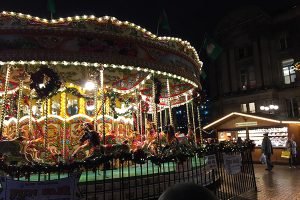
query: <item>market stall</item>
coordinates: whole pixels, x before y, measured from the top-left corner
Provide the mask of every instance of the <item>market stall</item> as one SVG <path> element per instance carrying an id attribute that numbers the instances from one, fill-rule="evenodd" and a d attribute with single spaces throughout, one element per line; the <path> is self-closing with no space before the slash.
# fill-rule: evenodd
<path id="1" fill-rule="evenodd" d="M 205 126 L 203 130 L 210 131 L 215 131 L 217 134 L 217 139 L 220 141 L 231 141 L 235 142 L 239 136 L 242 140 L 249 139 L 254 141 L 256 147 L 252 155 L 255 162 L 259 162 L 259 159 L 261 155 L 261 145 L 264 133 L 268 133 L 268 135 L 272 143 L 274 149 L 274 153 L 271 159 L 276 163 L 286 163 L 289 161 L 285 158 L 281 158 L 281 153 L 286 147 L 286 142 L 290 136 L 294 135 L 296 143 L 300 144 L 300 121 L 284 120 L 278 120 L 269 116 L 265 117 L 265 116 L 252 115 L 248 114 L 233 112 Z"/>

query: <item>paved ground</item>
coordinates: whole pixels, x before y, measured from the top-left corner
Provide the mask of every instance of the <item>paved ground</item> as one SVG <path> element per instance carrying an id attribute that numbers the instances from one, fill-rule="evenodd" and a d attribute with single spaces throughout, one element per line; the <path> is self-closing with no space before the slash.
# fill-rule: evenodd
<path id="1" fill-rule="evenodd" d="M 263 200 L 267 199 L 278 200 L 300 200 L 300 165 L 297 169 L 292 168 L 292 169 L 285 165 L 275 165 L 274 169 L 270 172 L 266 171 L 264 165 L 254 164 L 258 192 L 250 192 L 237 199 L 244 200 L 248 200 L 252 199 Z"/>

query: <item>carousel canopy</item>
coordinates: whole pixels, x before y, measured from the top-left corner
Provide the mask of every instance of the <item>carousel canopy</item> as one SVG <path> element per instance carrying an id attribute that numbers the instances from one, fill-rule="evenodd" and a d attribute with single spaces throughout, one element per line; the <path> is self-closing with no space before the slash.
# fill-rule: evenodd
<path id="1" fill-rule="evenodd" d="M 138 90 L 146 101 L 152 97 L 153 77 L 159 80 L 162 86 L 160 97 L 162 106 L 167 105 L 168 94 L 167 85 L 167 79 L 170 84 L 170 95 L 172 107 L 192 99 L 192 92 L 194 88 L 200 87 L 200 76 L 202 64 L 195 50 L 189 43 L 178 38 L 166 37 L 159 37 L 139 26 L 129 22 L 124 22 L 112 17 L 78 16 L 49 20 L 20 13 L 8 12 L 3 11 L 0 15 L 0 61 L 2 81 L 0 90 L 4 90 L 5 75 L 7 66 L 12 66 L 8 90 L 17 90 L 20 74 L 25 72 L 34 73 L 42 66 L 47 66 L 57 72 L 62 82 L 83 86 L 90 79 L 94 71 L 100 68 L 104 69 L 104 87 L 119 93 L 131 93 Z M 29 79 L 23 82 L 29 84 Z"/>

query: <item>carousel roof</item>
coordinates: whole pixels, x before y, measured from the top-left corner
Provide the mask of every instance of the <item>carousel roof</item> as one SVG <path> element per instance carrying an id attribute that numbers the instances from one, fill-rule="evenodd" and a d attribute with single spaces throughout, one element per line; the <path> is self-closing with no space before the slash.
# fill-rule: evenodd
<path id="1" fill-rule="evenodd" d="M 162 82 L 163 88 L 161 98 L 167 98 L 166 80 L 170 80 L 171 98 L 174 98 L 174 104 L 179 104 L 185 101 L 184 97 L 181 102 L 180 98 L 185 95 L 191 95 L 191 90 L 196 87 L 201 87 L 200 82 L 200 76 L 202 64 L 195 49 L 189 43 L 178 38 L 168 37 L 159 37 L 139 26 L 126 21 L 124 22 L 110 16 L 98 17 L 85 15 L 49 20 L 20 13 L 8 12 L 3 11 L 0 15 L 0 65 L 4 66 L 9 65 L 17 66 L 23 65 L 29 68 L 37 68 L 41 65 L 49 65 L 58 72 L 63 80 L 67 82 L 71 82 L 80 85 L 83 80 L 88 80 L 90 73 L 89 68 L 97 68 L 101 66 L 105 69 L 104 75 L 105 85 L 112 88 L 115 92 L 126 93 L 133 92 L 138 88 L 146 98 L 151 96 L 152 83 L 150 79 L 154 73 Z M 11 87 L 16 88 L 16 82 L 18 82 L 18 74 L 16 73 L 11 80 Z M 2 78 L 5 74 L 5 67 L 2 67 Z"/>

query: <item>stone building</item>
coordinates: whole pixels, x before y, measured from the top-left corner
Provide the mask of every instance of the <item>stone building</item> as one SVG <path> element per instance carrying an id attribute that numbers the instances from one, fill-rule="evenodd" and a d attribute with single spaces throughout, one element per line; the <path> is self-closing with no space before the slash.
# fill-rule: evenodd
<path id="1" fill-rule="evenodd" d="M 207 69 L 209 74 L 208 83 L 209 92 L 212 99 L 212 118 L 214 119 L 234 111 L 249 113 L 266 114 L 273 114 L 283 118 L 291 117 L 300 118 L 300 71 L 295 71 L 295 66 L 300 60 L 300 6 L 295 6 L 287 10 L 276 13 L 269 14 L 257 7 L 251 6 L 235 11 L 223 18 L 215 29 L 214 36 L 215 39 L 223 49 L 222 53 L 215 62 L 210 62 Z"/>

